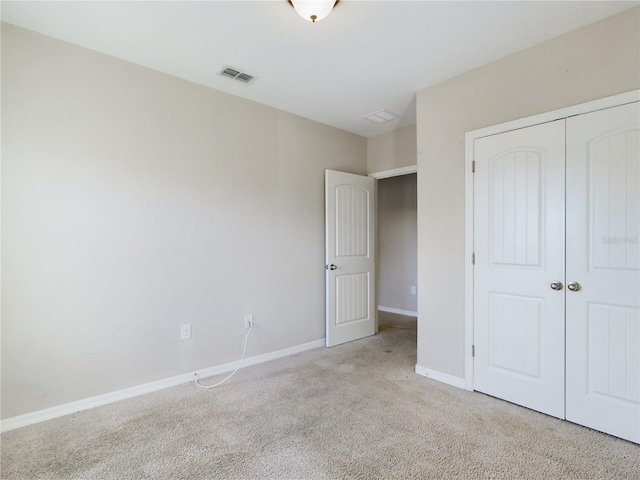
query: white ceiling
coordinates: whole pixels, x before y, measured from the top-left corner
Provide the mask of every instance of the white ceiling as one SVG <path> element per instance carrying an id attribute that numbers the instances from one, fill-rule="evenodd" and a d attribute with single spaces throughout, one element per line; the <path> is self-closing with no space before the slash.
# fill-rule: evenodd
<path id="1" fill-rule="evenodd" d="M 325 20 L 314 24 L 301 19 L 285 0 L 95 2 L 91 1 L 3 1 L 1 14 L 3 21 L 226 92 L 368 137 L 415 122 L 415 93 L 426 87 L 636 5 L 639 1 L 533 1 L 374 1 L 342 0 Z M 216 74 L 227 64 L 257 77 L 251 84 L 243 84 Z M 399 119 L 380 125 L 364 120 L 363 116 L 384 108 L 398 115 Z"/>

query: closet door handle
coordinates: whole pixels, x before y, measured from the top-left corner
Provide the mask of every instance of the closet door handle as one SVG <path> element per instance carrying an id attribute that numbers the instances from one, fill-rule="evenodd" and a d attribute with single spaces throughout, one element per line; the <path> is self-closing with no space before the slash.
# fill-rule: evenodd
<path id="1" fill-rule="evenodd" d="M 579 291 L 581 289 L 581 285 L 578 283 L 576 282 L 572 282 L 568 284 L 567 287 L 570 291 L 575 292 Z"/>
<path id="2" fill-rule="evenodd" d="M 560 281 L 556 281 L 550 284 L 550 288 L 557 291 L 562 290 L 563 286 L 563 285 Z"/>

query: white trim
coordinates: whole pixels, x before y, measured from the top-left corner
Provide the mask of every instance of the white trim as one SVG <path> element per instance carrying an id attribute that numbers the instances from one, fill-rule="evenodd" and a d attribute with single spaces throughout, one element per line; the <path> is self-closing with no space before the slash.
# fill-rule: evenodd
<path id="1" fill-rule="evenodd" d="M 465 389 L 465 379 L 429 369 L 425 367 L 420 366 L 416 364 L 415 368 L 415 372 L 420 375 L 461 389 Z"/>
<path id="2" fill-rule="evenodd" d="M 379 266 L 379 257 L 380 259 L 379 250 L 379 221 L 378 214 L 379 216 L 378 201 L 378 182 L 374 180 L 374 227 L 375 247 L 374 268 L 377 270 Z M 379 280 L 376 275 L 375 280 L 375 287 L 373 293 L 374 297 L 373 301 L 376 306 L 378 299 Z M 377 309 L 374 313 L 375 319 L 374 326 L 375 324 L 375 334 L 379 334 L 379 323 L 378 312 Z"/>
<path id="3" fill-rule="evenodd" d="M 375 179 L 380 179 L 398 176 L 409 174 L 417 173 L 418 169 L 417 168 L 417 164 L 413 165 L 382 171 L 370 173 L 367 175 Z"/>
<path id="4" fill-rule="evenodd" d="M 417 164 L 378 172 L 369 173 L 368 176 L 377 180 L 379 179 L 395 177 L 410 174 L 417 173 Z M 386 312 L 399 314 L 407 316 L 417 317 L 418 313 L 416 312 L 398 309 L 390 307 L 378 306 L 376 310 Z M 379 233 L 377 229 L 378 209 L 378 183 L 375 181 L 375 208 L 376 230 L 376 239 Z M 377 312 L 376 311 L 375 329 L 376 335 L 379 331 L 379 325 Z M 378 243 L 376 243 L 376 263 L 379 255 L 378 248 Z"/>
<path id="5" fill-rule="evenodd" d="M 473 235 L 474 227 L 473 205 L 474 197 L 474 188 L 472 166 L 472 162 L 474 158 L 474 141 L 467 132 L 465 136 L 465 256 L 465 261 L 464 270 L 465 274 L 464 285 L 465 290 L 464 309 L 465 320 L 464 329 L 464 376 L 465 388 L 468 390 L 473 390 L 473 357 L 466 354 L 471 352 L 474 337 L 473 324 L 473 313 L 474 301 L 473 294 L 474 290 L 473 277 L 472 255 L 474 251 L 474 239 Z M 471 320 L 469 323 L 467 319 Z"/>
<path id="6" fill-rule="evenodd" d="M 400 309 L 395 308 L 391 307 L 379 306 L 376 308 L 380 311 L 397 314 L 414 317 L 418 316 L 417 312 Z"/>
<path id="7" fill-rule="evenodd" d="M 468 390 L 473 390 L 473 358 L 471 354 L 471 347 L 473 343 L 473 294 L 474 290 L 473 277 L 473 269 L 471 265 L 471 257 L 473 250 L 473 213 L 474 209 L 473 196 L 473 175 L 471 171 L 474 154 L 474 143 L 476 139 L 505 132 L 595 111 L 640 101 L 640 90 L 634 90 L 629 92 L 623 93 L 541 114 L 472 131 L 465 133 L 465 283 L 465 316 L 464 323 L 465 339 L 464 362 L 465 370 L 464 387 Z"/>
<path id="8" fill-rule="evenodd" d="M 142 395 L 193 381 L 196 373 L 199 379 L 232 371 L 236 368 L 238 361 L 191 372 L 168 378 L 97 396 L 34 412 L 6 419 L 0 422 L 0 431 L 5 432 L 52 419 Z M 272 352 L 248 358 L 243 362 L 243 368 L 325 346 L 325 340 L 321 339 Z"/>
<path id="9" fill-rule="evenodd" d="M 629 103 L 635 102 L 640 100 L 640 89 L 572 106 L 508 122 L 487 127 L 467 132 L 465 136 L 465 140 L 470 137 L 474 139 L 540 124 L 566 118 L 572 116 L 584 114 Z"/>

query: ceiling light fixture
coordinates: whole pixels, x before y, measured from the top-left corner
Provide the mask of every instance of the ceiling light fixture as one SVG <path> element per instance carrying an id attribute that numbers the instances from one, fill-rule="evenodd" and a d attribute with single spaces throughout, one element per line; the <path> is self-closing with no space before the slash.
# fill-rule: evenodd
<path id="1" fill-rule="evenodd" d="M 332 10 L 339 2 L 339 0 L 288 0 L 288 2 L 302 18 L 313 23 L 314 23 L 327 17 Z"/>

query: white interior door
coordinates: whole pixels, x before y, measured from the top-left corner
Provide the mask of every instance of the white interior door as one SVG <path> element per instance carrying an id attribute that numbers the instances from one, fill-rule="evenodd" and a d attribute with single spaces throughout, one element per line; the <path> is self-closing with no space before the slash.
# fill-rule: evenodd
<path id="1" fill-rule="evenodd" d="M 634 103 L 574 117 L 567 119 L 567 178 L 572 180 L 567 184 L 567 282 L 579 284 L 580 290 L 566 292 L 567 330 L 567 419 L 635 442 L 640 442 L 640 244 L 640 202 L 639 103 Z"/>
<path id="2" fill-rule="evenodd" d="M 564 186 L 565 122 L 561 120 L 478 139 L 475 143 L 474 206 L 474 248 L 475 256 L 474 279 L 474 389 L 557 417 L 564 418 L 564 290 L 560 285 L 564 283 Z M 557 291 L 550 286 L 555 282 L 559 283 Z"/>
<path id="3" fill-rule="evenodd" d="M 325 187 L 326 207 L 325 211 L 326 251 L 326 344 L 329 347 L 375 334 L 376 317 L 375 300 L 375 215 L 375 179 L 331 170 L 326 170 Z"/>

